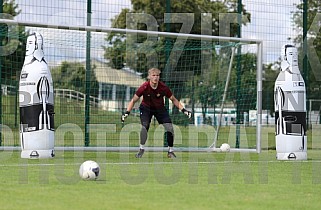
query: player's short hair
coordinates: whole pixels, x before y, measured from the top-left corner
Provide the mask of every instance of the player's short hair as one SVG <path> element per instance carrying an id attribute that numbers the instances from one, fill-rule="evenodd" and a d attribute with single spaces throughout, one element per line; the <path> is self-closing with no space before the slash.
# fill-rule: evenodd
<path id="1" fill-rule="evenodd" d="M 162 73 L 160 72 L 162 71 L 157 68 L 151 68 L 148 70 L 148 74 L 149 76 L 152 72 L 157 71 L 160 73 Z"/>

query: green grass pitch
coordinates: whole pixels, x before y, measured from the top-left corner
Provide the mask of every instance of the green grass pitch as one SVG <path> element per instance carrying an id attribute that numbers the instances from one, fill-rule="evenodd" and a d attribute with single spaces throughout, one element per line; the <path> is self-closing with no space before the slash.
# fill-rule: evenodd
<path id="1" fill-rule="evenodd" d="M 142 159 L 136 159 L 133 152 L 110 152 L 56 151 L 56 158 L 35 160 L 21 159 L 19 151 L 0 151 L 0 209 L 103 209 L 132 210 L 139 209 L 162 210 L 193 209 L 197 210 L 208 209 L 234 209 L 320 209 L 321 181 L 321 150 L 308 150 L 308 161 L 279 161 L 275 159 L 275 150 L 263 150 L 261 154 L 251 153 L 233 153 L 177 152 L 177 158 L 173 160 L 166 157 L 166 153 L 146 151 Z M 81 162 L 89 159 L 94 160 L 100 164 L 101 172 L 99 179 L 95 181 L 82 181 L 77 173 Z"/>

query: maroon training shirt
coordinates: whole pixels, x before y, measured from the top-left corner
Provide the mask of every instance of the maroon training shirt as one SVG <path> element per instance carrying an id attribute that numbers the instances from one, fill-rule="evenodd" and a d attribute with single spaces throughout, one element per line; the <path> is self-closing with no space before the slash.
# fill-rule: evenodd
<path id="1" fill-rule="evenodd" d="M 149 81 L 147 81 L 141 85 L 138 89 L 135 94 L 139 97 L 143 96 L 142 105 L 143 105 L 150 108 L 151 109 L 160 109 L 164 107 L 164 97 L 165 95 L 168 99 L 169 98 L 172 96 L 172 92 L 171 91 L 164 83 L 159 81 L 158 85 L 156 89 L 153 89 L 150 85 Z"/>

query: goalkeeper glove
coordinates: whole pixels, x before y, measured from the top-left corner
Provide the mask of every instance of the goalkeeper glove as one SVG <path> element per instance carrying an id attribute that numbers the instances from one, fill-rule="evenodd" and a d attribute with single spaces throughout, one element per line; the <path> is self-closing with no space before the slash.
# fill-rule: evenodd
<path id="1" fill-rule="evenodd" d="M 192 116 L 192 113 L 184 108 L 180 111 L 182 112 L 186 115 L 187 115 L 190 120 Z"/>
<path id="2" fill-rule="evenodd" d="M 121 118 L 122 123 L 124 123 L 125 119 L 127 118 L 130 113 L 129 111 L 126 111 L 125 114 L 122 115 Z"/>

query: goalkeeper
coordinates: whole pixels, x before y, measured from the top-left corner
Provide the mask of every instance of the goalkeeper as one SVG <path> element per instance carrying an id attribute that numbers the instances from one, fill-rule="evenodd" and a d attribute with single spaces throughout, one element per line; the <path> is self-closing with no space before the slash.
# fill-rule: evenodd
<path id="1" fill-rule="evenodd" d="M 143 96 L 143 99 L 141 103 L 139 108 L 140 112 L 140 117 L 142 128 L 140 134 L 140 147 L 139 152 L 134 156 L 137 158 L 141 158 L 144 153 L 144 146 L 147 140 L 147 133 L 149 129 L 152 117 L 154 115 L 159 124 L 163 124 L 165 131 L 167 141 L 168 145 L 168 158 L 175 158 L 176 156 L 173 149 L 174 137 L 174 131 L 172 123 L 169 114 L 164 105 L 164 96 L 170 99 L 176 107 L 190 118 L 191 118 L 191 112 L 186 110 L 183 106 L 173 94 L 169 88 L 164 83 L 160 81 L 160 75 L 161 71 L 156 68 L 152 68 L 148 70 L 148 81 L 145 82 L 139 87 L 131 100 L 128 105 L 127 110 L 121 119 L 123 123 L 125 119 L 129 114 L 132 109 L 141 96 Z"/>

